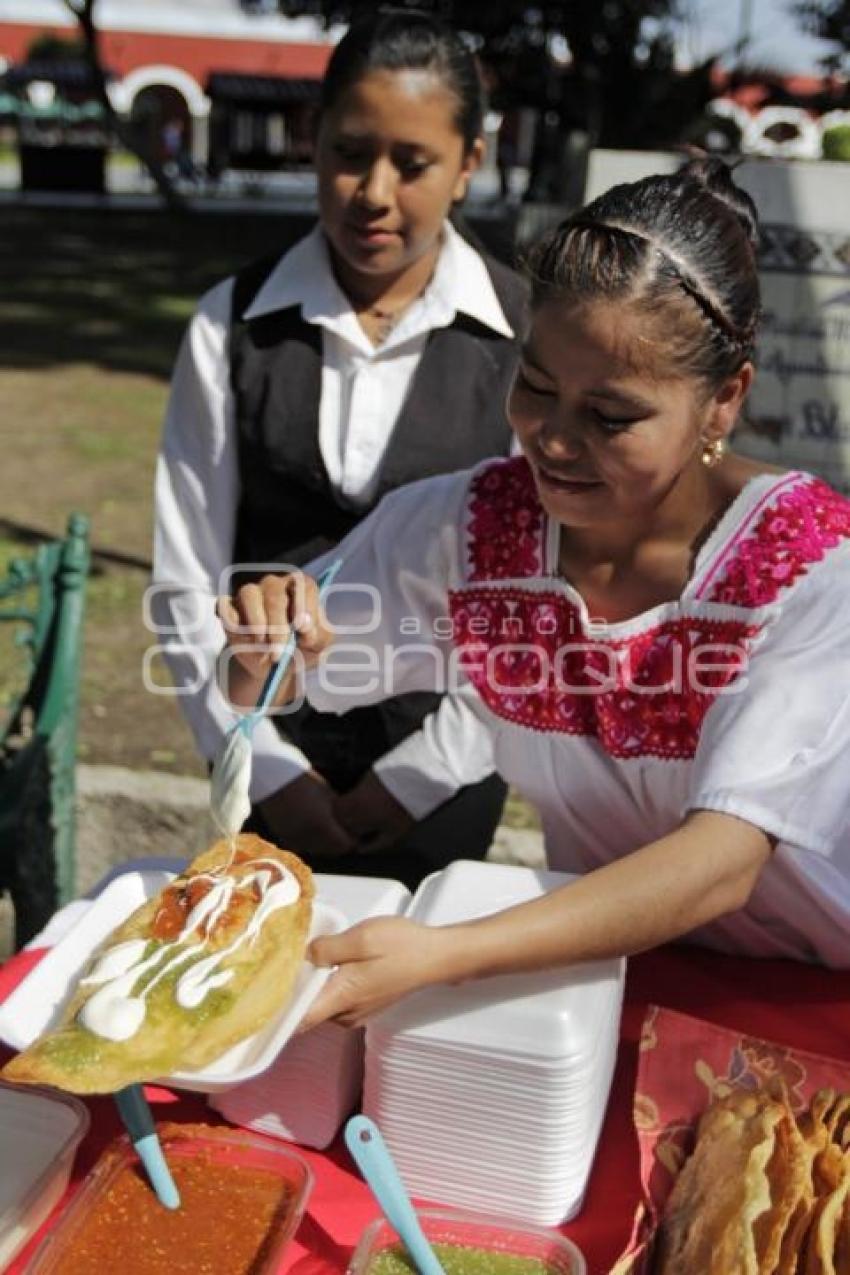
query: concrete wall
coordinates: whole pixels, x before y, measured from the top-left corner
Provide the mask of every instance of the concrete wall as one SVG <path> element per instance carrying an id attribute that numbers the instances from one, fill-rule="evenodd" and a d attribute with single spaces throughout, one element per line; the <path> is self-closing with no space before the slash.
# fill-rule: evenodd
<path id="1" fill-rule="evenodd" d="M 158 772 L 139 772 L 115 766 L 78 766 L 77 891 L 85 894 L 112 866 L 143 856 L 191 856 L 205 848 L 217 836 L 208 811 L 209 788 L 205 780 L 171 776 Z M 488 857 L 495 862 L 521 863 L 526 866 L 543 865 L 542 835 L 535 831 L 500 827 Z"/>

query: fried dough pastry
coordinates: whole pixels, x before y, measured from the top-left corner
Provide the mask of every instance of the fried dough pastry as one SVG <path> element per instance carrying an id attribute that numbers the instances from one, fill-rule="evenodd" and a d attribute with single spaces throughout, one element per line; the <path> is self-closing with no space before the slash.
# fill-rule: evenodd
<path id="1" fill-rule="evenodd" d="M 847 1234 L 845 1217 L 850 1206 L 850 1156 L 846 1149 L 847 1127 L 850 1116 L 850 1095 L 837 1095 L 833 1090 L 821 1090 L 812 1100 L 804 1127 L 810 1130 L 815 1151 L 812 1170 L 813 1200 L 805 1239 L 797 1272 L 801 1275 L 850 1275 L 850 1238 Z"/>
<path id="2" fill-rule="evenodd" d="M 656 1275 L 850 1275 L 850 1097 L 825 1089 L 814 1095 L 807 1109 L 796 1118 L 782 1086 L 754 1091 L 738 1090 L 713 1104 L 700 1120 L 694 1152 L 684 1166 L 668 1199 L 656 1242 Z"/>
<path id="3" fill-rule="evenodd" d="M 785 1106 L 765 1093 L 739 1090 L 712 1105 L 701 1119 L 695 1149 L 679 1175 L 665 1209 L 659 1239 L 658 1275 L 755 1275 L 761 1274 L 754 1222 L 773 1207 L 767 1169 L 776 1148 L 778 1130 L 786 1116 Z"/>
<path id="4" fill-rule="evenodd" d="M 790 1105 L 783 1101 L 783 1119 L 777 1124 L 774 1151 L 765 1169 L 770 1195 L 770 1207 L 754 1219 L 753 1231 L 760 1274 L 781 1275 L 784 1266 L 787 1275 L 795 1275 L 797 1266 L 790 1264 L 797 1259 L 791 1255 L 799 1248 L 799 1238 L 796 1242 L 796 1249 L 792 1249 L 793 1237 L 798 1230 L 802 1236 L 810 1212 L 812 1195 L 811 1178 L 813 1156 L 801 1134 Z"/>
<path id="5" fill-rule="evenodd" d="M 199 1070 L 266 1025 L 290 998 L 303 957 L 310 925 L 314 891 L 311 872 L 300 859 L 250 834 L 241 834 L 234 843 L 217 842 L 156 896 L 133 913 L 98 949 L 79 981 L 58 1027 L 43 1036 L 4 1067 L 4 1078 L 17 1082 L 52 1085 L 76 1093 L 104 1093 L 185 1070 Z"/>
<path id="6" fill-rule="evenodd" d="M 840 1222 L 837 1228 L 836 1242 L 834 1254 L 834 1263 L 836 1272 L 850 1272 L 850 1196 L 845 1199 Z"/>

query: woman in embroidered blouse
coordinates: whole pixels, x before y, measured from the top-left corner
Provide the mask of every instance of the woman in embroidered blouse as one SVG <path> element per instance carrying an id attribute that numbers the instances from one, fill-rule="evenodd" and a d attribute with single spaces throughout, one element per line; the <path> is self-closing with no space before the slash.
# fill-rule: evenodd
<path id="1" fill-rule="evenodd" d="M 368 700 L 387 692 L 379 673 L 392 656 L 393 686 L 422 687 L 460 673 L 463 696 L 492 734 L 497 767 L 541 810 L 550 866 L 583 875 L 543 898 L 474 923 L 432 930 L 398 918 L 374 921 L 314 945 L 313 960 L 341 966 L 311 1016 L 354 1022 L 428 982 L 547 967 L 637 951 L 684 935 L 722 950 L 850 965 L 850 797 L 845 760 L 850 739 L 850 504 L 810 474 L 780 472 L 728 452 L 726 444 L 753 377 L 752 354 L 759 312 L 755 208 L 720 162 L 688 163 L 680 173 L 614 188 L 565 222 L 532 256 L 533 316 L 507 410 L 525 455 L 399 492 L 342 547 L 347 580 L 372 583 L 382 604 L 371 631 L 356 638 L 375 654 L 359 693 Z M 312 700 L 330 708 L 353 696 L 350 653 L 343 652 L 345 688 L 333 684 L 333 655 L 310 580 L 270 578 L 220 605 L 225 628 L 249 623 L 260 646 L 230 660 L 230 689 L 238 703 L 253 703 L 265 666 L 261 643 L 279 639 L 294 615 Z M 329 620 L 368 620 L 367 606 L 342 592 Z M 463 740 L 445 739 L 446 765 L 463 772 Z"/>

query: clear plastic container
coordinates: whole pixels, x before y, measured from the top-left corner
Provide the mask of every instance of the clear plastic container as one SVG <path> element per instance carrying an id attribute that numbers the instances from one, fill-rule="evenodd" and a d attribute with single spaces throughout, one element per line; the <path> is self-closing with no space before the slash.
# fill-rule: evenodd
<path id="1" fill-rule="evenodd" d="M 418 1209 L 417 1213 L 424 1233 L 432 1244 L 443 1244 L 467 1250 L 475 1250 L 508 1257 L 524 1258 L 543 1267 L 548 1275 L 587 1275 L 586 1262 L 581 1252 L 573 1242 L 556 1232 L 522 1222 L 456 1210 Z M 362 1234 L 349 1265 L 347 1275 L 367 1275 L 379 1254 L 400 1244 L 397 1234 L 385 1219 L 379 1218 L 372 1222 Z M 480 1268 L 483 1273 L 486 1264 L 482 1262 Z"/>
<path id="2" fill-rule="evenodd" d="M 89 1126 L 89 1111 L 79 1099 L 51 1090 L 10 1085 L 0 1080 L 0 1270 L 4 1270 L 57 1204 L 67 1188 L 76 1151 Z"/>
<path id="3" fill-rule="evenodd" d="M 26 1275 L 99 1275 L 128 1268 L 140 1273 L 184 1275 L 207 1269 L 223 1275 L 270 1275 L 277 1270 L 286 1247 L 298 1226 L 315 1179 L 309 1164 L 297 1153 L 261 1137 L 222 1126 L 160 1124 L 157 1132 L 183 1201 L 180 1209 L 172 1212 L 160 1206 L 140 1172 L 136 1153 L 126 1137 L 108 1147 L 56 1229 L 45 1238 L 26 1270 Z M 284 1187 L 277 1205 L 271 1192 L 261 1218 L 254 1210 L 260 1195 L 269 1190 L 269 1173 Z"/>

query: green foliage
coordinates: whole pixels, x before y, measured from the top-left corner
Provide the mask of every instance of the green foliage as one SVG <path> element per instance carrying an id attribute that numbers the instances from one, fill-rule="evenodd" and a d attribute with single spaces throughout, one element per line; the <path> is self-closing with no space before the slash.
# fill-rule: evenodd
<path id="1" fill-rule="evenodd" d="M 824 159 L 836 161 L 850 161 L 850 125 L 837 125 L 825 130 L 822 139 L 822 151 Z"/>
<path id="2" fill-rule="evenodd" d="M 415 8 L 428 9 L 475 37 L 481 59 L 493 73 L 498 85 L 493 100 L 494 106 L 529 105 L 556 116 L 559 133 L 572 129 L 583 129 L 595 144 L 616 147 L 668 146 L 680 140 L 689 124 L 701 114 L 714 93 L 709 80 L 713 58 L 685 75 L 675 70 L 674 53 L 681 6 L 677 0 L 569 0 L 532 6 L 516 0 L 418 0 Z M 293 17 L 307 13 L 323 18 L 327 23 L 346 22 L 375 10 L 373 4 L 356 0 L 278 0 L 282 12 Z M 549 53 L 553 36 L 564 39 L 572 62 L 567 69 L 556 66 Z"/>
<path id="3" fill-rule="evenodd" d="M 804 29 L 817 36 L 832 43 L 837 47 L 821 61 L 826 68 L 836 70 L 847 62 L 850 51 L 850 0 L 797 0 L 792 8 Z"/>
<path id="4" fill-rule="evenodd" d="M 794 6 L 794 10 L 801 20 L 804 27 L 813 34 L 825 39 L 832 40 L 846 48 L 850 47 L 850 0 L 800 0 Z"/>

